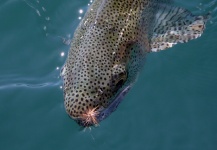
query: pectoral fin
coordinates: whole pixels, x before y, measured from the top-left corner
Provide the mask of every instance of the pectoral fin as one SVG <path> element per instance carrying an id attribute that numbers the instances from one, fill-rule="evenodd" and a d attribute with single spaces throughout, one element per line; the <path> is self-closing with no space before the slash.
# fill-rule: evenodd
<path id="1" fill-rule="evenodd" d="M 163 5 L 156 15 L 155 21 L 154 23 L 153 34 L 151 38 L 151 50 L 152 52 L 156 52 L 162 50 L 172 47 L 178 43 L 184 43 L 189 41 L 190 40 L 200 37 L 203 32 L 204 31 L 206 22 L 208 18 L 209 14 L 204 16 L 195 16 L 191 14 L 192 13 L 187 10 L 182 8 Z"/>

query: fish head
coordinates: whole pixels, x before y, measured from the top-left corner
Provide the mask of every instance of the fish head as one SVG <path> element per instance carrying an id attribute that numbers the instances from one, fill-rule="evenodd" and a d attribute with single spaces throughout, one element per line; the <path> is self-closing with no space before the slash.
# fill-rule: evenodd
<path id="1" fill-rule="evenodd" d="M 86 127 L 96 125 L 107 117 L 113 112 L 115 111 L 117 107 L 129 90 L 131 86 L 131 81 L 130 83 L 128 79 L 129 72 L 127 62 L 123 62 L 118 64 L 113 62 L 112 64 L 108 59 L 106 64 L 102 63 L 96 67 L 91 69 L 91 67 L 87 64 L 80 65 L 72 67 L 67 66 L 67 64 L 64 66 L 62 75 L 64 82 L 64 101 L 66 110 L 69 116 L 73 119 L 80 125 Z"/>
<path id="2" fill-rule="evenodd" d="M 114 112 L 129 90 L 136 77 L 140 65 L 142 65 L 141 58 L 143 59 L 145 52 L 142 48 L 144 42 L 139 41 L 144 41 L 141 36 L 138 40 L 137 36 L 140 35 L 144 36 L 142 31 L 140 34 L 137 28 L 137 22 L 133 21 L 134 17 L 129 17 L 129 13 L 117 14 L 110 21 L 103 17 L 103 11 L 100 11 L 97 15 L 92 24 L 87 28 L 84 23 L 88 23 L 88 19 L 84 20 L 75 33 L 71 45 L 67 60 L 63 68 L 62 72 L 64 96 L 64 103 L 67 114 L 80 125 L 85 127 L 95 125 L 109 116 L 113 112 Z M 122 20 L 128 19 L 127 23 Z"/>

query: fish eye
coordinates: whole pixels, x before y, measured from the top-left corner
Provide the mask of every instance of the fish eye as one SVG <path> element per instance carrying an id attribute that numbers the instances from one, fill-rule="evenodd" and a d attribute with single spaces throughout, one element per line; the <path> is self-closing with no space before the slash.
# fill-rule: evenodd
<path id="1" fill-rule="evenodd" d="M 115 64 L 112 69 L 112 81 L 111 79 L 112 85 L 112 90 L 113 92 L 117 92 L 124 84 L 127 79 L 127 74 L 126 65 L 124 64 Z"/>
<path id="2" fill-rule="evenodd" d="M 119 88 L 123 85 L 124 81 L 124 79 L 120 79 L 116 84 L 116 89 L 118 87 Z"/>
<path id="3" fill-rule="evenodd" d="M 116 92 L 119 88 L 121 88 L 122 87 L 126 80 L 127 76 L 126 72 L 124 72 L 120 73 L 120 74 L 116 76 L 114 86 Z"/>

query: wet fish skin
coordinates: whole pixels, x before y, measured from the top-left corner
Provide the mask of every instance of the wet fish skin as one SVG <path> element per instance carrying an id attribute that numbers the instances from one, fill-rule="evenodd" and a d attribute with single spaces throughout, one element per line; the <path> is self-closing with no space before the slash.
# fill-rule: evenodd
<path id="1" fill-rule="evenodd" d="M 90 126 L 96 124 L 111 114 L 122 100 L 133 84 L 139 72 L 144 64 L 146 53 L 163 50 L 171 47 L 178 43 L 186 42 L 192 39 L 199 37 L 203 32 L 207 18 L 207 16 L 194 16 L 188 11 L 182 8 L 172 6 L 170 0 L 95 0 L 87 12 L 85 16 L 79 25 L 74 34 L 67 60 L 62 70 L 61 75 L 63 79 L 64 103 L 68 115 L 76 121 L 82 126 Z"/>

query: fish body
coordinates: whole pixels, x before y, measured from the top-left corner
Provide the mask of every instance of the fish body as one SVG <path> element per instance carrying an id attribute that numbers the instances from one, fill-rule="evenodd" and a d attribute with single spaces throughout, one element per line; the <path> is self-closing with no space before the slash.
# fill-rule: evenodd
<path id="1" fill-rule="evenodd" d="M 183 43 L 200 36 L 205 28 L 207 16 L 194 16 L 188 11 L 182 8 L 172 6 L 170 0 L 95 0 L 90 7 L 75 32 L 71 45 L 67 60 L 62 69 L 61 75 L 63 79 L 64 103 L 67 114 L 82 126 L 89 126 L 97 124 L 112 113 L 132 86 L 139 72 L 144 64 L 146 54 L 162 50 L 169 48 L 178 43 Z"/>

